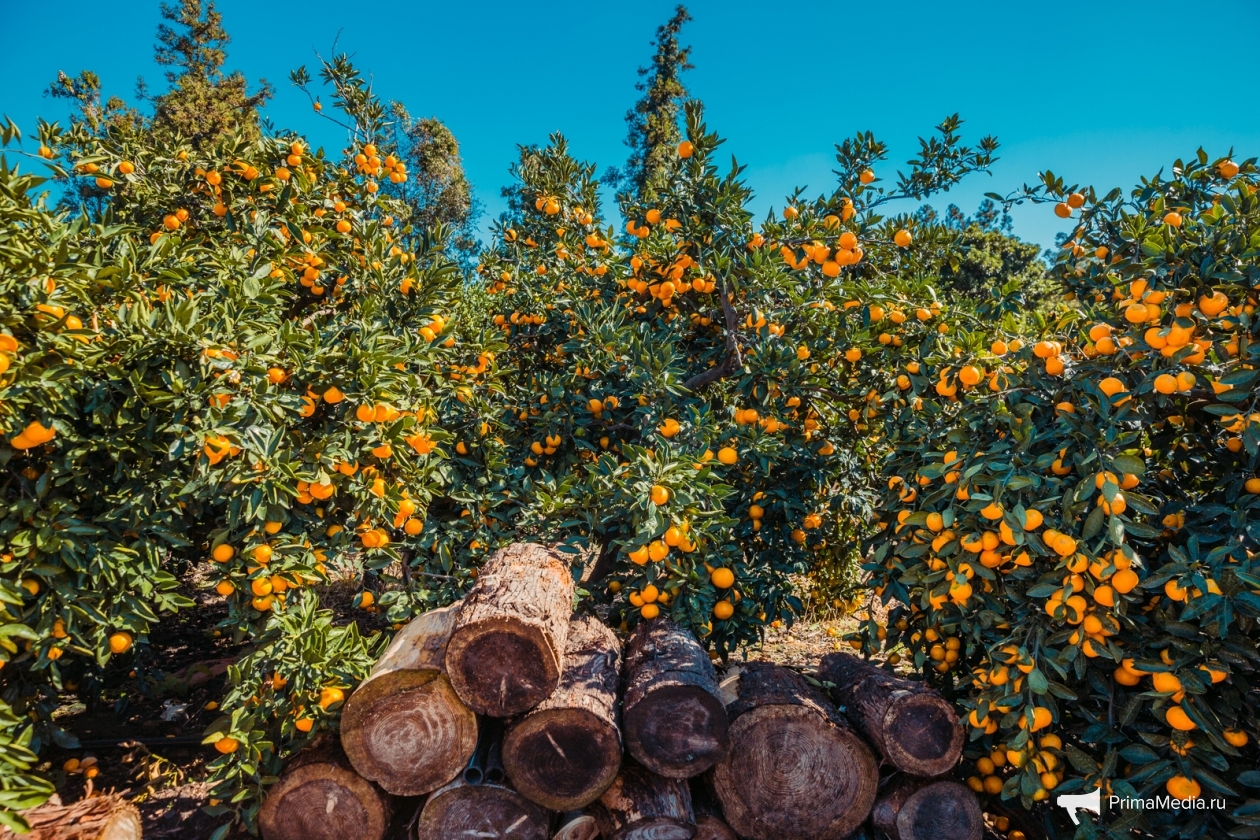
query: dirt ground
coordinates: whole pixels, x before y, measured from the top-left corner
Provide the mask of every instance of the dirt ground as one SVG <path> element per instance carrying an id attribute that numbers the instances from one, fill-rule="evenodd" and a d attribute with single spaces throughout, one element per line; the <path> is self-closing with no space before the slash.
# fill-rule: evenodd
<path id="1" fill-rule="evenodd" d="M 207 839 L 221 821 L 202 812 L 210 786 L 204 782 L 206 762 L 214 757 L 200 742 L 203 730 L 217 713 L 204 707 L 223 695 L 225 667 L 242 649 L 214 632 L 227 610 L 222 600 L 190 587 L 189 593 L 201 606 L 164 620 L 150 636 L 151 644 L 144 661 L 134 661 L 136 672 L 108 671 L 100 696 L 89 702 L 73 693 L 64 694 L 54 720 L 80 739 L 79 749 L 45 748 L 40 771 L 55 779 L 62 802 L 73 803 L 90 791 L 116 791 L 135 805 L 142 815 L 145 838 Z M 830 610 L 824 615 L 807 615 L 790 628 L 769 628 L 763 643 L 736 654 L 736 659 L 768 660 L 795 667 L 815 667 L 823 655 L 840 648 L 840 637 L 855 627 L 855 619 Z M 355 587 L 333 584 L 322 594 L 342 622 L 361 615 L 348 606 Z M 63 765 L 73 758 L 82 763 L 94 758 L 97 776 L 89 783 L 82 772 L 65 772 Z M 146 691 L 137 695 L 135 672 Z M 405 833 L 405 823 L 395 827 L 400 839 Z"/>

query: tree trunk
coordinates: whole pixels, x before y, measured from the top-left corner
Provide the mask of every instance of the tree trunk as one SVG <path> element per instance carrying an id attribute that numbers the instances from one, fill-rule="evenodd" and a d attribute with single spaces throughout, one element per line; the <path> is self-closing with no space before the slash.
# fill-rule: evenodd
<path id="1" fill-rule="evenodd" d="M 140 816 L 136 808 L 116 794 L 96 795 L 65 806 L 55 794 L 48 802 L 21 813 L 31 827 L 31 833 L 16 835 L 8 829 L 0 828 L 0 840 L 15 840 L 20 837 L 24 840 L 141 840 L 142 826 Z"/>
<path id="2" fill-rule="evenodd" d="M 965 786 L 949 780 L 933 781 L 904 776 L 892 782 L 878 798 L 871 815 L 873 826 L 892 840 L 982 840 L 984 833 L 983 813 L 975 794 Z"/>
<path id="3" fill-rule="evenodd" d="M 800 674 L 770 663 L 754 662 L 723 683 L 724 696 L 730 699 L 727 710 L 732 720 L 729 753 L 714 767 L 713 784 L 728 823 L 739 836 L 759 840 L 840 840 L 858 827 L 867 816 L 875 799 L 879 772 L 873 754 L 830 702 Z"/>
<path id="4" fill-rule="evenodd" d="M 620 644 L 613 632 L 592 616 L 574 616 L 569 626 L 561 680 L 557 690 L 532 711 L 511 726 L 503 744 L 503 763 L 511 783 L 523 796 L 547 808 L 559 811 L 579 810 L 597 799 L 615 778 L 621 762 L 622 746 L 617 717 L 617 691 L 619 682 Z"/>
<path id="5" fill-rule="evenodd" d="M 444 670 L 446 650 L 459 608 L 457 604 L 418 616 L 399 632 L 372 671 L 348 699 L 341 720 L 341 742 L 355 770 L 391 794 L 413 796 L 431 792 L 451 781 L 467 764 L 476 746 L 478 729 L 475 715 L 456 695 Z"/>
<path id="6" fill-rule="evenodd" d="M 264 840 L 345 840 L 348 836 L 366 840 L 381 840 L 389 826 L 392 808 L 391 798 L 374 784 L 356 773 L 336 740 L 328 736 L 290 759 L 280 780 L 270 789 L 259 813 L 259 823 Z"/>
<path id="7" fill-rule="evenodd" d="M 950 703 L 925 685 L 900 678 L 857 657 L 842 653 L 832 653 L 823 658 L 818 671 L 819 680 L 834 683 L 833 696 L 888 763 L 913 776 L 930 777 L 946 773 L 956 766 L 961 756 L 964 739 L 964 731 Z"/>
<path id="8" fill-rule="evenodd" d="M 692 840 L 696 834 L 689 790 L 686 781 L 662 777 L 631 761 L 624 761 L 616 779 L 591 809 L 603 840 Z"/>
<path id="9" fill-rule="evenodd" d="M 560 820 L 560 826 L 552 840 L 598 840 L 600 833 L 594 817 L 586 813 L 574 811 L 563 815 Z"/>
<path id="10" fill-rule="evenodd" d="M 709 785 L 702 778 L 692 778 L 689 783 L 697 829 L 695 840 L 738 840 L 737 836 L 725 821 L 720 804 L 715 798 Z"/>
<path id="11" fill-rule="evenodd" d="M 639 623 L 626 646 L 623 730 L 628 752 L 645 767 L 667 778 L 687 778 L 704 772 L 726 754 L 729 744 L 727 715 L 717 694 L 717 679 L 711 662 L 693 635 L 664 617 Z"/>
<path id="12" fill-rule="evenodd" d="M 482 568 L 476 584 L 463 601 L 446 654 L 447 672 L 457 695 L 476 712 L 493 717 L 509 717 L 527 712 L 552 694 L 559 682 L 570 616 L 573 608 L 574 582 L 568 563 L 560 554 L 535 544 L 513 544 L 494 553 Z"/>

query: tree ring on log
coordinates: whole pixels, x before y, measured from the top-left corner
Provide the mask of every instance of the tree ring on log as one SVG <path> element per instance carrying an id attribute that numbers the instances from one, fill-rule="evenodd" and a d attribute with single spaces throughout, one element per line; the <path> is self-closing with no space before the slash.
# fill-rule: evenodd
<path id="1" fill-rule="evenodd" d="M 676 819 L 661 817 L 646 820 L 625 828 L 614 833 L 608 840 L 692 840 L 695 836 L 695 827 L 681 823 Z"/>
<path id="2" fill-rule="evenodd" d="M 352 695 L 346 706 L 342 723 L 342 745 L 359 775 L 377 782 L 390 794 L 410 796 L 428 793 L 450 782 L 466 766 L 476 747 L 478 728 L 475 714 L 459 700 L 445 675 L 434 669 L 396 671 L 371 679 Z"/>
<path id="3" fill-rule="evenodd" d="M 622 748 L 619 733 L 606 720 L 587 710 L 575 708 L 557 708 L 538 711 L 524 718 L 510 729 L 504 740 L 503 758 L 507 775 L 519 793 L 534 802 L 556 811 L 579 810 L 599 798 L 618 775 Z M 600 769 L 594 773 L 590 771 L 594 766 Z"/>
<path id="4" fill-rule="evenodd" d="M 833 725 L 814 709 L 791 705 L 763 705 L 739 716 L 730 728 L 731 751 L 715 768 L 714 782 L 726 812 L 727 821 L 739 836 L 757 839 L 790 837 L 817 840 L 841 840 L 857 828 L 865 819 L 875 799 L 878 771 L 872 753 L 855 733 Z"/>
<path id="5" fill-rule="evenodd" d="M 566 820 L 551 840 L 599 840 L 600 834 L 594 817 L 587 814 L 582 814 Z"/>
<path id="6" fill-rule="evenodd" d="M 419 840 L 452 840 L 456 838 L 476 838 L 480 840 L 550 840 L 550 818 L 544 810 L 508 788 L 491 784 L 468 785 L 459 780 L 434 793 L 424 806 L 416 823 L 415 837 Z"/>
<path id="7" fill-rule="evenodd" d="M 912 768 L 917 775 L 931 777 L 949 772 L 957 762 L 957 756 L 962 749 L 964 734 L 955 715 L 934 695 L 906 693 L 892 701 L 885 717 L 885 730 L 890 736 L 884 742 L 890 760 L 895 766 Z"/>
<path id="8" fill-rule="evenodd" d="M 943 781 L 926 785 L 915 792 L 907 799 L 897 817 L 897 826 L 900 836 L 909 840 L 933 838 L 949 838 L 953 840 L 980 840 L 984 832 L 983 814 L 977 798 L 965 789 L 960 793 L 954 789 L 961 787 L 956 782 Z"/>
<path id="9" fill-rule="evenodd" d="M 689 778 L 705 771 L 725 755 L 729 745 L 727 712 L 718 697 L 693 685 L 666 685 L 651 690 L 640 700 L 624 712 L 624 729 L 628 750 L 642 763 L 654 772 L 668 778 Z"/>
<path id="10" fill-rule="evenodd" d="M 378 840 L 383 837 L 388 826 L 389 809 L 383 805 L 381 795 L 371 783 L 348 769 L 329 763 L 317 762 L 298 767 L 285 775 L 270 791 L 259 814 L 260 831 L 266 840 L 344 840 L 349 837 Z"/>
<path id="11" fill-rule="evenodd" d="M 560 658 L 551 641 L 540 627 L 505 618 L 490 618 L 463 626 L 456 630 L 448 646 L 448 673 L 458 696 L 476 712 L 494 717 L 509 717 L 527 712 L 544 700 L 555 690 L 560 678 Z"/>

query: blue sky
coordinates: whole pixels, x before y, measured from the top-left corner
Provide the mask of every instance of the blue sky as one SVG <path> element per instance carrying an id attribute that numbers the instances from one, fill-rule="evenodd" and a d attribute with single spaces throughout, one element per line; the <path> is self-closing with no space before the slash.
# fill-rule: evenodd
<path id="1" fill-rule="evenodd" d="M 1004 144 L 992 176 L 976 175 L 934 204 L 974 209 L 986 191 L 1008 192 L 1046 168 L 1099 189 L 1128 185 L 1202 146 L 1215 156 L 1233 147 L 1238 159 L 1260 154 L 1260 110 L 1251 101 L 1255 47 L 1247 41 L 1260 25 L 1260 2 L 1219 0 L 1204 7 L 1153 0 L 1138 2 L 903 2 L 896 4 L 704 2 L 688 4 L 695 19 L 683 33 L 697 67 L 684 80 L 707 107 L 707 123 L 728 139 L 725 149 L 745 164 L 760 215 L 800 184 L 822 193 L 832 187 L 833 144 L 860 130 L 872 130 L 891 145 L 893 165 L 908 159 L 922 135 L 949 113 L 961 113 L 967 140 L 995 133 Z M 333 149 L 343 145 L 343 134 L 311 113 L 306 97 L 287 83 L 289 69 L 315 63 L 314 50 L 328 54 L 335 38 L 373 78 L 379 95 L 403 101 L 415 116 L 438 116 L 457 134 L 469 178 L 492 218 L 503 207 L 499 195 L 518 143 L 544 142 L 551 131 L 564 132 L 575 155 L 604 167 L 624 162 L 625 112 L 635 101 L 636 68 L 648 61 L 654 28 L 671 14 L 673 2 L 431 3 L 363 4 L 318 0 L 289 4 L 221 0 L 218 5 L 232 38 L 227 67 L 270 80 L 278 92 L 266 112 L 277 126 L 298 130 Z M 9 35 L 0 57 L 0 110 L 30 132 L 37 117 L 65 118 L 62 107 L 40 95 L 59 70 L 72 74 L 88 67 L 102 76 L 107 92 L 130 97 L 138 75 L 160 92 L 164 83 L 152 57 L 158 0 L 62 1 L 51 7 L 22 0 L 0 0 L 0 26 Z M 1048 246 L 1063 225 L 1045 206 L 1015 210 L 1015 230 L 1024 238 Z"/>

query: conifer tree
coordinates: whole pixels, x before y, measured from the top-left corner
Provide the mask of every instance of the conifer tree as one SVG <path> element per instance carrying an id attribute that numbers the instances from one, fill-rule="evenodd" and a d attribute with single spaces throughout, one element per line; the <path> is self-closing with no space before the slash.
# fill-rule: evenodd
<path id="1" fill-rule="evenodd" d="M 655 53 L 650 66 L 639 68 L 639 75 L 646 78 L 635 86 L 645 94 L 627 114 L 628 134 L 625 144 L 632 150 L 623 170 L 610 169 L 604 179 L 622 188 L 642 202 L 650 202 L 658 194 L 668 177 L 667 173 L 676 160 L 675 150 L 682 137 L 680 118 L 688 95 L 681 79 L 682 72 L 693 68 L 689 61 L 690 47 L 680 46 L 679 35 L 684 24 L 692 20 L 686 8 L 679 4 L 670 20 L 657 29 L 654 45 Z"/>

